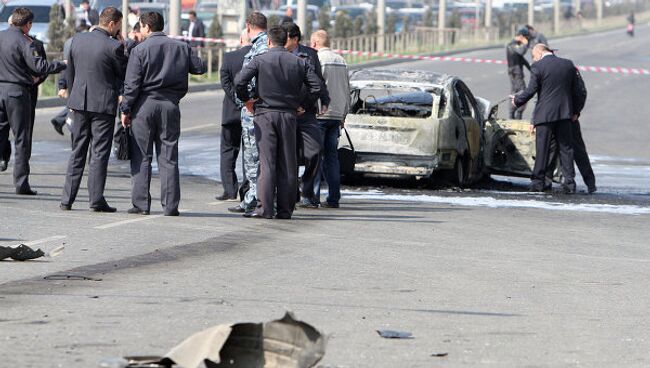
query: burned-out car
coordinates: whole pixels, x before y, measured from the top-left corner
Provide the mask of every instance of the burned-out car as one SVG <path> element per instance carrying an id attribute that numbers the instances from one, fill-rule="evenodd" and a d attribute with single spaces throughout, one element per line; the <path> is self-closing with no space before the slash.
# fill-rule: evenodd
<path id="1" fill-rule="evenodd" d="M 465 84 L 457 77 L 429 72 L 379 69 L 370 69 L 353 72 L 350 77 L 351 106 L 345 125 L 355 150 L 353 171 L 343 174 L 388 177 L 410 177 L 448 180 L 459 185 L 469 184 L 480 179 L 487 173 L 523 176 L 530 175 L 533 161 L 534 141 L 525 122 L 500 120 L 496 119 L 497 108 L 484 99 L 476 98 Z M 338 146 L 344 150 L 350 144 L 346 138 L 342 138 Z"/>

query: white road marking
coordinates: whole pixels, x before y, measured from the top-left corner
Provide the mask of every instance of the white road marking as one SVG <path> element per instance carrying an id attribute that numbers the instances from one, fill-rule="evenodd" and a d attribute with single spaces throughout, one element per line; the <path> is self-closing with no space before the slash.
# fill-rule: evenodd
<path id="1" fill-rule="evenodd" d="M 52 236 L 45 238 L 36 240 L 24 243 L 24 244 L 28 246 L 32 246 L 45 243 L 63 239 L 67 237 L 63 235 L 54 235 L 56 236 Z"/>
<path id="2" fill-rule="evenodd" d="M 132 219 L 119 221 L 102 225 L 94 227 L 94 229 L 106 229 L 116 227 L 133 223 L 138 222 L 155 219 L 156 218 L 162 217 L 164 215 L 148 215 Z"/>
<path id="3" fill-rule="evenodd" d="M 187 132 L 191 131 L 198 130 L 210 127 L 215 127 L 215 128 L 219 125 L 215 123 L 211 123 L 213 124 L 205 124 L 181 129 L 181 132 Z"/>

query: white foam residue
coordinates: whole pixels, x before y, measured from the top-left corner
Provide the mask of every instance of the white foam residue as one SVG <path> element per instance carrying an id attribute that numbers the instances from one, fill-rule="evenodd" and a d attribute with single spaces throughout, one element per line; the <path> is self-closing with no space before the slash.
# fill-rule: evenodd
<path id="1" fill-rule="evenodd" d="M 365 192 L 343 191 L 343 194 L 355 199 L 367 199 L 397 201 L 407 201 L 423 203 L 434 203 L 473 207 L 506 208 L 530 208 L 559 211 L 570 211 L 635 215 L 650 214 L 650 208 L 632 205 L 589 204 L 564 203 L 533 200 L 507 199 L 499 199 L 491 197 L 469 197 L 447 196 L 414 195 L 387 194 L 375 192 Z"/>

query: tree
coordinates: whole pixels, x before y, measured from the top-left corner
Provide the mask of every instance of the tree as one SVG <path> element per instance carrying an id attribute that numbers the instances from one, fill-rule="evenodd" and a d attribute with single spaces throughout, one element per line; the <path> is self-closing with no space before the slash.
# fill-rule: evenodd
<path id="1" fill-rule="evenodd" d="M 63 52 L 63 46 L 66 40 L 64 32 L 66 26 L 61 8 L 58 4 L 54 4 L 51 8 L 50 13 L 50 21 L 48 27 L 48 36 L 49 42 L 47 45 L 47 51 L 52 52 Z"/>
<path id="2" fill-rule="evenodd" d="M 223 30 L 220 23 L 219 18 L 219 16 L 216 12 L 213 17 L 212 22 L 208 30 L 207 34 L 209 38 L 221 38 L 223 35 Z"/>
<path id="3" fill-rule="evenodd" d="M 402 22 L 403 26 L 401 32 L 409 32 L 409 31 L 411 27 L 411 18 L 407 15 L 402 18 Z"/>
<path id="4" fill-rule="evenodd" d="M 321 7 L 318 16 L 318 21 L 320 29 L 324 30 L 328 33 L 331 27 L 330 10 L 329 6 L 323 5 L 325 6 Z"/>
<path id="5" fill-rule="evenodd" d="M 434 18 L 433 9 L 430 7 L 428 7 L 423 16 L 423 23 L 424 27 L 433 27 L 434 25 Z"/>
<path id="6" fill-rule="evenodd" d="M 307 14 L 306 25 L 305 29 L 306 28 L 303 32 L 303 40 L 310 40 L 311 35 L 313 32 L 313 24 L 314 20 L 310 12 Z"/>
<path id="7" fill-rule="evenodd" d="M 350 37 L 352 34 L 353 23 L 350 17 L 346 12 L 342 11 L 338 11 L 335 17 L 335 26 L 334 33 L 335 37 L 341 38 Z"/>
<path id="8" fill-rule="evenodd" d="M 371 10 L 373 11 L 367 12 L 365 16 L 366 20 L 365 34 L 368 35 L 375 35 L 378 33 L 378 29 L 377 14 L 374 8 Z"/>
<path id="9" fill-rule="evenodd" d="M 362 17 L 356 17 L 353 22 L 352 32 L 354 32 L 352 34 L 356 36 L 357 35 L 361 35 L 363 34 L 363 30 L 364 22 Z"/>
<path id="10" fill-rule="evenodd" d="M 396 27 L 398 19 L 396 15 L 394 14 L 390 14 L 386 20 L 386 23 L 385 34 L 391 34 L 396 33 Z"/>

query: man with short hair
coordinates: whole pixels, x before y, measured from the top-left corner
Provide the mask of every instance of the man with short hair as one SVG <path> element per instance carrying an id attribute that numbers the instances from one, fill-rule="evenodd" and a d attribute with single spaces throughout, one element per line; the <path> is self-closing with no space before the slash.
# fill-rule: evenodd
<path id="1" fill-rule="evenodd" d="M 287 40 L 286 30 L 277 26 L 270 29 L 268 33 L 270 48 L 268 52 L 257 56 L 243 68 L 236 78 L 237 95 L 255 114 L 255 133 L 260 152 L 259 202 L 256 210 L 246 217 L 274 218 L 274 201 L 277 192 L 277 219 L 290 219 L 295 206 L 297 186 L 296 153 L 296 114 L 302 103 L 314 104 L 319 97 L 321 83 L 311 67 L 305 61 L 290 54 L 284 47 Z M 257 78 L 257 99 L 251 99 L 247 85 L 254 77 Z M 301 94 L 303 85 L 307 85 L 307 97 Z"/>
<path id="2" fill-rule="evenodd" d="M 82 0 L 80 4 L 81 12 L 77 22 L 84 23 L 89 27 L 98 25 L 100 16 L 96 10 L 91 8 L 88 0 Z"/>
<path id="3" fill-rule="evenodd" d="M 188 28 L 188 36 L 195 38 L 203 38 L 206 36 L 204 23 L 197 17 L 197 13 L 192 9 L 188 14 L 190 22 Z M 190 40 L 190 47 L 204 47 L 204 41 L 198 41 Z"/>
<path id="4" fill-rule="evenodd" d="M 236 200 L 239 185 L 236 170 L 236 164 L 240 149 L 242 135 L 241 114 L 242 102 L 236 97 L 236 89 L 234 84 L 235 76 L 241 71 L 245 55 L 250 51 L 251 47 L 247 32 L 243 31 L 240 37 L 240 49 L 230 52 L 224 54 L 220 75 L 221 84 L 225 94 L 223 100 L 221 130 L 220 153 L 220 172 L 221 180 L 224 191 L 222 195 L 216 197 L 217 200 Z"/>
<path id="5" fill-rule="evenodd" d="M 180 200 L 180 183 L 178 163 L 178 142 L 180 135 L 180 115 L 179 102 L 188 92 L 188 74 L 203 74 L 206 70 L 204 64 L 191 50 L 190 46 L 183 42 L 171 39 L 162 32 L 164 28 L 164 17 L 158 12 L 146 12 L 140 17 L 141 31 L 145 40 L 133 49 L 129 58 L 124 85 L 123 101 L 121 105 L 122 123 L 125 127 L 131 125 L 132 129 L 131 151 L 132 199 L 133 207 L 128 212 L 132 214 L 149 215 L 151 202 L 150 188 L 153 154 L 155 148 L 161 184 L 161 201 L 165 216 L 179 216 L 178 208 Z"/>
<path id="6" fill-rule="evenodd" d="M 534 27 L 530 25 L 526 25 L 525 27 L 528 31 L 529 32 L 528 43 L 528 48 L 531 49 L 531 53 L 533 48 L 533 47 L 540 43 L 544 44 L 548 46 L 549 46 L 548 40 L 547 39 L 544 34 L 535 29 Z"/>
<path id="7" fill-rule="evenodd" d="M 347 66 L 345 59 L 331 49 L 329 36 L 326 31 L 320 30 L 313 33 L 311 37 L 311 46 L 318 51 L 318 56 L 322 69 L 322 73 L 329 95 L 330 103 L 326 112 L 318 116 L 322 137 L 323 156 L 321 169 L 315 180 L 315 198 L 320 201 L 321 175 L 325 178 L 328 185 L 328 195 L 325 202 L 321 203 L 320 207 L 331 208 L 339 208 L 340 195 L 340 168 L 338 158 L 338 139 L 350 106 L 350 99 L 349 78 Z"/>
<path id="8" fill-rule="evenodd" d="M 316 116 L 327 111 L 330 100 L 323 76 L 317 51 L 312 48 L 300 44 L 301 38 L 301 30 L 295 23 L 291 22 L 282 25 L 287 33 L 287 42 L 286 47 L 288 51 L 306 61 L 314 71 L 321 82 L 320 99 L 320 110 L 317 102 L 311 102 L 308 97 L 307 89 L 304 85 L 300 95 L 306 96 L 301 104 L 301 110 L 298 114 L 298 145 L 301 149 L 302 155 L 299 159 L 299 165 L 303 163 L 305 167 L 302 179 L 302 200 L 298 206 L 304 208 L 318 208 L 321 200 L 315 196 L 315 183 L 320 173 L 322 142 L 322 133 Z"/>
<path id="9" fill-rule="evenodd" d="M 537 44 L 533 50 L 533 58 L 535 62 L 531 68 L 531 75 L 528 87 L 519 94 L 511 96 L 513 106 L 518 107 L 530 100 L 535 95 L 539 96 L 534 110 L 531 131 L 536 131 L 536 155 L 530 191 L 539 192 L 545 190 L 545 175 L 548 164 L 551 138 L 554 136 L 560 147 L 560 161 L 564 177 L 563 189 L 565 193 L 570 194 L 575 193 L 576 185 L 574 179 L 575 175 L 574 166 L 574 154 L 572 144 L 572 122 L 577 120 L 581 92 L 575 65 L 570 60 L 556 57 L 551 49 L 543 44 Z"/>
<path id="10" fill-rule="evenodd" d="M 82 179 L 89 147 L 91 147 L 88 177 L 89 205 L 92 212 L 116 212 L 115 208 L 109 206 L 104 196 L 105 187 L 119 92 L 123 83 L 126 64 L 126 58 L 123 44 L 115 38 L 121 29 L 122 13 L 114 7 L 108 7 L 102 11 L 98 27 L 91 32 L 75 34 L 71 43 L 66 76 L 69 92 L 68 107 L 71 111 L 72 124 L 71 128 L 73 143 L 60 205 L 61 210 L 70 210 L 76 198 Z"/>
<path id="11" fill-rule="evenodd" d="M 249 187 L 244 195 L 244 199 L 239 205 L 229 208 L 228 211 L 242 213 L 249 216 L 254 211 L 257 205 L 257 181 L 259 166 L 259 155 L 252 112 L 255 101 L 254 97 L 257 95 L 257 88 L 256 78 L 252 78 L 248 83 L 248 96 L 243 99 L 238 95 L 242 101 L 248 101 L 241 109 L 242 132 L 243 164 L 245 175 L 249 183 Z M 256 12 L 252 12 L 248 17 L 246 21 L 246 30 L 251 42 L 252 46 L 249 52 L 244 56 L 243 69 L 256 57 L 268 51 L 267 19 L 262 13 Z"/>
<path id="12" fill-rule="evenodd" d="M 31 29 L 34 16 L 30 9 L 19 7 L 12 12 L 11 19 L 11 26 L 7 29 L 0 32 L 0 153 L 5 153 L 9 144 L 8 136 L 10 128 L 13 132 L 15 143 L 14 168 L 14 181 L 16 193 L 23 195 L 33 195 L 38 194 L 30 188 L 29 180 L 31 150 L 32 144 L 32 113 L 31 88 L 38 77 L 45 75 L 59 72 L 66 67 L 65 63 L 57 61 L 49 63 L 39 53 L 33 41 L 28 35 Z M 7 169 L 7 160 L 0 160 L 0 172 Z"/>
<path id="13" fill-rule="evenodd" d="M 508 74 L 511 85 L 511 93 L 514 94 L 518 93 L 526 88 L 523 67 L 526 67 L 530 72 L 530 66 L 528 62 L 525 58 L 528 48 L 528 38 L 530 35 L 527 29 L 525 27 L 518 30 L 514 38 L 506 47 L 506 51 L 508 70 Z M 524 108 L 525 110 L 525 105 L 518 107 L 510 106 L 509 117 L 511 119 L 522 119 Z"/>

